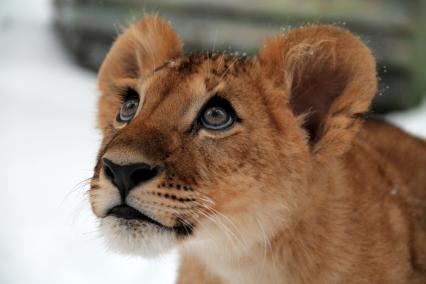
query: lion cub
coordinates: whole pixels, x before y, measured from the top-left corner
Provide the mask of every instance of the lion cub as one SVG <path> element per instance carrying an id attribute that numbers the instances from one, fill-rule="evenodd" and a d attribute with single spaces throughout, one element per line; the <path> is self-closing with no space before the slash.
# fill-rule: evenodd
<path id="1" fill-rule="evenodd" d="M 119 36 L 102 65 L 99 75 L 100 92 L 98 121 L 103 137 L 90 190 L 92 211 L 99 217 L 101 230 L 110 247 L 121 252 L 149 256 L 155 256 L 177 245 L 182 253 L 178 283 L 426 283 L 426 143 L 384 122 L 366 121 L 363 116 L 376 92 L 375 61 L 368 48 L 348 31 L 334 26 L 312 26 L 295 29 L 266 41 L 256 57 L 237 57 L 224 53 L 183 54 L 181 41 L 169 25 L 158 16 L 146 16 Z"/>

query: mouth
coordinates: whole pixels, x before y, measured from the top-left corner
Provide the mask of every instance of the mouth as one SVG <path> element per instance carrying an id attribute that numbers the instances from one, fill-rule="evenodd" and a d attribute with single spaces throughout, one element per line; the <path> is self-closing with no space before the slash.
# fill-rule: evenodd
<path id="1" fill-rule="evenodd" d="M 173 231 L 178 235 L 190 235 L 193 229 L 192 226 L 185 223 L 179 222 L 176 226 L 172 227 L 168 227 L 155 220 L 132 207 L 127 205 L 119 205 L 112 208 L 108 211 L 107 216 L 112 216 L 123 219 L 130 220 L 136 220 L 152 224 L 166 230 Z"/>
<path id="2" fill-rule="evenodd" d="M 127 205 L 119 205 L 112 208 L 108 211 L 107 215 L 128 220 L 137 220 L 145 222 L 154 224 L 160 227 L 167 228 L 167 227 L 157 221 L 142 213 L 134 208 Z"/>

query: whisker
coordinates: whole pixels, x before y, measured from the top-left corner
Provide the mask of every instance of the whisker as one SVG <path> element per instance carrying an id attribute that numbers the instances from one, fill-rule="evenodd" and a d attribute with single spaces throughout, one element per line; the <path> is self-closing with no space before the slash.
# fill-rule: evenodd
<path id="1" fill-rule="evenodd" d="M 200 212 L 199 213 L 205 217 L 218 227 L 219 229 L 223 229 L 223 233 L 224 232 L 226 237 L 230 240 L 231 243 L 236 244 L 236 241 L 238 241 L 238 238 L 236 238 L 235 234 L 224 224 L 220 222 L 218 222 L 220 221 L 211 217 L 211 216 L 200 210 Z"/>
<path id="2" fill-rule="evenodd" d="M 261 222 L 255 214 L 253 217 L 255 221 L 259 227 L 262 233 L 264 250 L 263 258 L 262 263 L 262 269 L 266 263 L 266 258 L 268 250 L 268 249 L 271 250 L 271 245 L 269 240 L 267 237 L 266 232 Z"/>
<path id="3" fill-rule="evenodd" d="M 219 79 L 219 81 L 223 81 L 221 80 L 224 79 L 224 78 L 229 71 L 232 66 L 238 61 L 238 58 L 235 58 L 234 60 L 228 67 L 224 72 Z"/>
<path id="4" fill-rule="evenodd" d="M 207 52 L 207 58 L 208 72 L 207 78 L 210 78 L 211 73 L 210 64 L 210 54 L 211 53 Z"/>
<path id="5" fill-rule="evenodd" d="M 92 177 L 90 177 L 83 180 L 78 183 L 73 187 L 68 192 L 64 197 L 60 203 L 60 206 L 62 206 L 65 201 L 74 193 L 77 191 L 83 190 L 87 191 L 87 188 L 85 187 L 89 186 L 92 181 Z"/>
<path id="6" fill-rule="evenodd" d="M 221 213 L 216 210 L 210 206 L 208 206 L 209 210 L 210 210 L 215 214 L 219 215 L 221 217 L 231 225 L 235 228 L 234 229 L 238 231 L 239 229 L 232 220 L 231 221 L 228 217 Z M 210 201 L 214 203 L 210 198 L 206 199 L 205 199 L 202 197 L 200 197 L 201 200 L 206 201 Z M 202 204 L 200 203 L 201 206 L 205 207 L 208 205 Z"/>
<path id="7" fill-rule="evenodd" d="M 213 208 L 205 204 L 199 203 L 200 206 L 209 211 L 214 215 L 221 217 L 221 218 L 217 219 L 213 219 L 215 224 L 216 224 L 220 227 L 218 224 L 219 221 L 222 226 L 222 228 L 223 228 L 235 238 L 241 245 L 244 249 L 248 248 L 247 244 L 243 239 L 239 237 L 241 235 L 237 226 L 227 217 Z M 224 221 L 227 221 L 229 225 L 226 224 L 222 222 L 222 218 Z M 229 227 L 230 224 L 232 227 Z M 234 230 L 232 230 L 233 226 Z"/>

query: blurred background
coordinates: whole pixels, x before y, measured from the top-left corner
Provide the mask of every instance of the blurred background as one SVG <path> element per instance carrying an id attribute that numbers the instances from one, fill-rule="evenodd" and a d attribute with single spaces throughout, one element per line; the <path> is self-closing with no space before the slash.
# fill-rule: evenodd
<path id="1" fill-rule="evenodd" d="M 426 138 L 426 1 L 420 0 L 305 0 L 237 0 L 231 1 L 177 0 L 0 0 L 0 7 L 0 284 L 29 283 L 130 283 L 174 283 L 178 258 L 176 251 L 154 260 L 123 256 L 107 251 L 100 237 L 85 194 L 87 187 L 85 180 L 91 176 L 100 137 L 95 127 L 95 112 L 98 93 L 96 87 L 96 72 L 118 31 L 147 12 L 156 12 L 169 20 L 183 38 L 186 51 L 215 49 L 254 54 L 264 38 L 297 26 L 315 23 L 326 23 L 346 27 L 361 37 L 372 49 L 378 61 L 379 88 L 371 114 L 384 116 L 413 134 Z"/>

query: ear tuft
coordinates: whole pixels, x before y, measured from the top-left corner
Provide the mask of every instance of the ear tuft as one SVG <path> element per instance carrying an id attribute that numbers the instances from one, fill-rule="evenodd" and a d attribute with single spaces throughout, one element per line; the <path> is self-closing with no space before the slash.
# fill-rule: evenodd
<path id="1" fill-rule="evenodd" d="M 144 79 L 159 66 L 169 60 L 181 55 L 182 49 L 182 45 L 178 36 L 170 25 L 157 15 L 146 15 L 142 19 L 131 26 L 127 29 L 117 38 L 102 65 L 99 72 L 99 87 L 102 92 L 108 92 L 112 81 L 138 79 L 136 80 Z"/>
<path id="2" fill-rule="evenodd" d="M 182 44 L 177 34 L 169 24 L 157 15 L 147 15 L 143 19 L 132 26 L 129 30 L 129 38 L 133 41 L 135 48 L 135 53 L 139 68 L 139 72 L 142 77 L 144 77 L 168 60 L 179 56 L 182 51 Z"/>
<path id="3" fill-rule="evenodd" d="M 345 30 L 334 26 L 311 26 L 293 30 L 281 36 L 268 40 L 259 53 L 259 61 L 263 72 L 274 84 L 277 88 L 281 88 L 289 98 L 290 107 L 296 116 L 305 115 L 304 127 L 309 136 L 313 152 L 317 158 L 323 160 L 330 156 L 339 156 L 349 148 L 351 140 L 359 128 L 361 120 L 358 115 L 367 111 L 371 101 L 376 92 L 376 81 L 375 62 L 368 48 L 357 38 Z"/>

